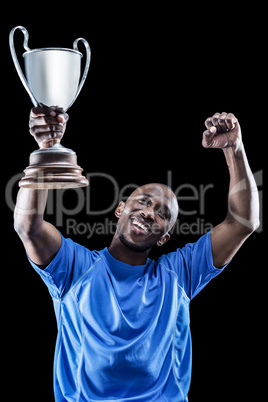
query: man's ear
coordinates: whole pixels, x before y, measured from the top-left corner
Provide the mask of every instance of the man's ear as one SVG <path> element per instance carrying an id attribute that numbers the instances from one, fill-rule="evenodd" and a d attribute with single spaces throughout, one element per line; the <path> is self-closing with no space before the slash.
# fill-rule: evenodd
<path id="1" fill-rule="evenodd" d="M 118 205 L 115 211 L 115 215 L 118 219 L 120 217 L 123 211 L 125 206 L 125 202 L 121 201 Z"/>
<path id="2" fill-rule="evenodd" d="M 166 233 L 166 234 L 162 236 L 158 242 L 155 244 L 160 247 L 161 246 L 167 242 L 170 238 L 171 237 L 169 233 Z"/>

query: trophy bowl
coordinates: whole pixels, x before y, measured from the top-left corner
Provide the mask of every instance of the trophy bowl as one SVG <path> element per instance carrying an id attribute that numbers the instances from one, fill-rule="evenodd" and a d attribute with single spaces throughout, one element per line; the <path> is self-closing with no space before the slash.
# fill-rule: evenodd
<path id="1" fill-rule="evenodd" d="M 28 46 L 29 35 L 26 29 L 20 25 L 11 30 L 9 38 L 10 48 L 11 53 L 14 64 L 21 81 L 29 95 L 34 106 L 60 106 L 66 112 L 74 102 L 81 90 L 86 78 L 89 69 L 91 52 L 88 42 L 83 38 L 76 39 L 73 44 L 73 49 L 61 48 L 43 48 L 31 50 Z M 31 153 L 30 158 L 30 164 L 24 171 L 25 175 L 18 184 L 21 187 L 41 189 L 66 188 L 73 188 L 87 186 L 89 181 L 82 175 L 83 169 L 77 165 L 77 157 L 74 151 L 65 147 L 60 144 L 59 140 L 55 140 L 54 144 L 52 140 L 50 148 L 41 148 Z M 15 51 L 14 42 L 14 32 L 18 29 L 24 34 L 24 41 L 23 45 L 25 50 L 23 54 L 26 79 L 22 71 Z M 83 74 L 80 81 L 81 69 L 81 60 L 83 55 L 78 49 L 78 42 L 80 41 L 84 44 L 86 52 L 86 60 Z"/>

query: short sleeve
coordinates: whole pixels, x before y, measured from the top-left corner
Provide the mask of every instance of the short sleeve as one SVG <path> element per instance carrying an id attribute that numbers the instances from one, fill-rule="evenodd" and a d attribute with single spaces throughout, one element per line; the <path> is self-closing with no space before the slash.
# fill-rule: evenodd
<path id="1" fill-rule="evenodd" d="M 201 237 L 196 243 L 189 243 L 184 247 L 172 253 L 165 255 L 164 263 L 168 265 L 168 269 L 175 271 L 178 278 L 178 284 L 182 287 L 189 298 L 192 299 L 215 277 L 221 273 L 228 264 L 220 269 L 214 267 L 213 262 L 211 242 L 211 231 Z"/>
<path id="2" fill-rule="evenodd" d="M 74 242 L 70 239 L 67 239 L 62 236 L 62 244 L 57 254 L 47 267 L 44 269 L 39 268 L 35 263 L 28 258 L 32 266 L 46 284 L 53 299 L 61 299 L 75 284 L 88 269 L 92 265 L 96 252 L 92 252 L 86 248 Z"/>

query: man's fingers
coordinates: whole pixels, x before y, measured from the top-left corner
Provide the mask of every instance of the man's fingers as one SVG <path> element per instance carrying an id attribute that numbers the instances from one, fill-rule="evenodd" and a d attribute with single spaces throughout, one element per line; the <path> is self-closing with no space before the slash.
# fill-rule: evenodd
<path id="1" fill-rule="evenodd" d="M 213 126 L 208 129 L 209 130 L 204 131 L 203 136 L 202 144 L 204 148 L 206 148 L 210 147 L 213 141 L 213 138 L 217 132 L 216 127 Z"/>
<path id="2" fill-rule="evenodd" d="M 30 132 L 32 135 L 36 135 L 40 133 L 60 132 L 63 132 L 63 128 L 61 126 L 57 125 L 41 125 L 37 126 L 34 126 L 30 127 Z"/>
<path id="3" fill-rule="evenodd" d="M 222 112 L 224 113 L 216 113 L 205 121 L 205 125 L 208 130 L 212 127 L 216 128 L 218 134 L 221 133 L 227 132 L 233 129 L 237 120 L 235 116 L 231 113 L 226 114 L 228 113 Z"/>
<path id="4" fill-rule="evenodd" d="M 68 120 L 69 117 L 67 113 L 61 114 L 55 114 L 57 113 L 51 111 L 47 114 L 45 113 L 41 113 L 37 110 L 38 111 L 34 110 L 35 108 L 31 110 L 31 113 L 29 123 L 29 127 L 31 128 L 35 126 L 56 125 L 62 126 L 66 124 Z"/>
<path id="5" fill-rule="evenodd" d="M 205 124 L 206 128 L 208 128 L 208 129 L 218 123 L 217 120 L 217 119 L 220 115 L 220 113 L 216 113 L 212 116 L 214 117 L 210 117 L 206 119 Z"/>
<path id="6" fill-rule="evenodd" d="M 206 139 L 211 139 L 217 132 L 217 131 L 216 127 L 212 126 L 212 127 L 205 131 L 204 131 L 203 135 L 204 135 Z"/>
<path id="7" fill-rule="evenodd" d="M 226 119 L 227 113 L 221 113 L 218 117 L 218 123 L 220 127 L 220 131 L 223 132 L 229 131 L 228 130 L 228 128 L 226 123 Z"/>
<path id="8" fill-rule="evenodd" d="M 29 127 L 31 128 L 35 126 L 43 126 L 56 125 L 63 126 L 63 123 L 58 121 L 57 118 L 49 116 L 39 116 L 29 120 Z"/>
<path id="9" fill-rule="evenodd" d="M 212 119 L 211 117 L 210 117 L 206 119 L 205 124 L 206 128 L 208 129 L 213 126 Z"/>
<path id="10" fill-rule="evenodd" d="M 56 116 L 56 112 L 50 108 L 46 107 L 37 106 L 37 107 L 32 108 L 30 114 L 30 118 L 34 118 L 43 116 Z"/>
<path id="11" fill-rule="evenodd" d="M 65 124 L 67 123 L 69 119 L 69 115 L 66 113 L 59 113 L 61 114 L 57 114 L 57 121 L 60 123 Z"/>
<path id="12" fill-rule="evenodd" d="M 64 109 L 62 107 L 56 106 L 55 107 L 53 106 L 50 108 L 53 110 L 58 114 L 64 114 Z"/>
<path id="13" fill-rule="evenodd" d="M 32 108 L 30 115 L 29 126 L 31 135 L 35 138 L 40 148 L 47 147 L 43 144 L 51 143 L 51 140 L 59 141 L 62 137 L 65 131 L 67 122 L 69 117 L 67 113 L 65 113 L 63 108 L 56 106 L 49 107 L 42 104 L 40 104 L 36 107 Z"/>
<path id="14" fill-rule="evenodd" d="M 236 123 L 237 123 L 237 119 L 232 113 L 228 113 L 230 114 L 227 114 L 226 119 L 226 124 L 229 130 L 233 129 Z"/>
<path id="15" fill-rule="evenodd" d="M 62 115 L 67 122 L 68 118 L 68 114 L 63 111 L 65 110 L 61 107 L 57 106 L 46 107 L 48 106 L 43 105 L 42 107 L 40 106 L 35 107 L 31 109 L 30 117 L 32 118 L 48 116 L 54 117 L 56 116 L 60 116 Z"/>
<path id="16" fill-rule="evenodd" d="M 219 131 L 220 133 L 221 129 L 219 122 L 220 113 L 215 113 L 213 117 L 212 116 L 212 120 L 213 126 L 215 126 L 217 130 L 218 133 Z"/>

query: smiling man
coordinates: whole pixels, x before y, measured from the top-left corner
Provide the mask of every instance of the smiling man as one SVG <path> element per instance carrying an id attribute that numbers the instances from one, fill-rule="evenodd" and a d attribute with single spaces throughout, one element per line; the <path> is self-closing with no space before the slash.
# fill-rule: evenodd
<path id="1" fill-rule="evenodd" d="M 185 247 L 163 255 L 156 261 L 149 258 L 151 247 L 164 245 L 170 238 L 170 230 L 176 221 L 178 213 L 178 206 L 176 197 L 170 188 L 162 184 L 154 183 L 144 185 L 133 192 L 125 203 L 120 202 L 114 214 L 118 219 L 116 232 L 109 247 L 99 251 L 91 251 L 69 239 L 65 239 L 55 227 L 43 219 L 47 196 L 47 190 L 20 189 L 15 210 L 15 227 L 25 247 L 31 264 L 45 282 L 53 299 L 58 328 L 54 368 L 54 390 L 56 402 L 122 401 L 171 401 L 178 402 L 187 401 L 191 375 L 191 338 L 189 324 L 189 303 L 204 287 L 207 283 L 222 271 L 248 237 L 259 226 L 258 194 L 256 185 L 248 164 L 242 141 L 240 125 L 233 114 L 217 113 L 205 121 L 206 129 L 203 135 L 203 147 L 223 149 L 230 172 L 230 187 L 227 217 L 209 233 L 203 236 L 195 243 L 186 244 Z M 39 143 L 62 137 L 68 117 L 58 110 L 37 107 L 30 112 L 30 131 Z"/>
<path id="2" fill-rule="evenodd" d="M 114 214 L 119 218 L 116 233 L 109 248 L 110 252 L 115 255 L 118 259 L 133 265 L 145 263 L 151 248 L 156 244 L 160 246 L 169 240 L 170 236 L 168 232 L 173 227 L 178 215 L 178 205 L 176 197 L 169 187 L 158 183 L 152 183 L 140 187 L 131 194 L 126 203 L 120 202 Z"/>

